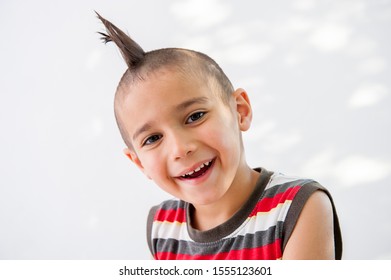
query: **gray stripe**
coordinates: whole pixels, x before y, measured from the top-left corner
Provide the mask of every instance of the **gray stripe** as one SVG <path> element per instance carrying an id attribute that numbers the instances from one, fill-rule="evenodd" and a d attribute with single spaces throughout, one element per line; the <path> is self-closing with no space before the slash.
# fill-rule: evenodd
<path id="1" fill-rule="evenodd" d="M 152 245 L 152 228 L 155 214 L 158 209 L 158 206 L 155 206 L 150 209 L 147 219 L 146 229 L 147 239 L 147 243 L 150 251 L 153 256 L 155 254 L 154 249 L 154 248 Z"/>
<path id="2" fill-rule="evenodd" d="M 171 210 L 184 209 L 186 208 L 186 204 L 185 202 L 180 200 L 176 200 L 172 199 L 173 200 L 167 200 L 163 202 L 159 205 L 159 208 L 163 210 Z"/>
<path id="3" fill-rule="evenodd" d="M 154 239 L 153 242 L 157 252 L 168 252 L 176 254 L 197 255 L 212 255 L 227 252 L 234 250 L 248 249 L 261 247 L 272 243 L 277 239 L 282 237 L 283 222 L 278 222 L 277 226 L 273 226 L 266 230 L 257 232 L 254 234 L 247 234 L 244 236 L 238 236 L 231 238 L 224 239 L 218 242 L 206 243 L 199 243 L 191 241 L 187 241 L 171 239 Z"/>
<path id="4" fill-rule="evenodd" d="M 262 198 L 266 197 L 267 198 L 271 198 L 275 196 L 276 194 L 283 193 L 288 189 L 291 188 L 298 186 L 303 186 L 309 183 L 314 182 L 314 180 L 310 179 L 299 179 L 297 180 L 288 182 L 281 184 L 275 185 L 266 190 L 263 195 Z"/>

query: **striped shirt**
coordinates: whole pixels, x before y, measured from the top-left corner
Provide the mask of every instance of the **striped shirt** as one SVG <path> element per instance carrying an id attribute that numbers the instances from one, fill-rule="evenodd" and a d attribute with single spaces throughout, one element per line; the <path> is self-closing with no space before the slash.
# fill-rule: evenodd
<path id="1" fill-rule="evenodd" d="M 149 214 L 147 228 L 148 245 L 155 259 L 183 259 L 220 260 L 227 259 L 264 260 L 281 259 L 284 249 L 298 219 L 300 213 L 305 203 L 311 194 L 317 190 L 322 190 L 330 197 L 334 214 L 334 227 L 335 253 L 336 259 L 341 259 L 342 253 L 342 238 L 336 210 L 330 194 L 325 188 L 313 180 L 289 177 L 279 173 L 273 173 L 263 169 L 255 169 L 261 173 L 254 190 L 248 200 L 229 220 L 214 228 L 206 231 L 202 231 L 192 228 L 190 221 L 191 213 L 194 209 L 192 205 L 186 202 L 175 199 L 165 201 L 159 205 L 152 208 Z"/>

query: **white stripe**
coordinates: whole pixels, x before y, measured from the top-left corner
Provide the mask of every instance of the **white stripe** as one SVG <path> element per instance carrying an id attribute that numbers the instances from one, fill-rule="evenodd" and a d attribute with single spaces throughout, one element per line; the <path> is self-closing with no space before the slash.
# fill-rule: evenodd
<path id="1" fill-rule="evenodd" d="M 291 200 L 287 200 L 283 203 L 280 203 L 274 208 L 267 212 L 259 212 L 255 215 L 246 219 L 246 220 L 238 229 L 228 236 L 224 238 L 231 238 L 235 236 L 243 236 L 246 234 L 252 234 L 259 231 L 264 231 L 271 227 L 276 226 L 277 221 L 284 221 L 291 204 Z M 187 230 L 187 223 L 171 222 L 164 221 L 164 222 L 155 221 L 153 225 L 152 234 L 152 238 L 157 238 L 166 239 L 173 238 L 177 240 L 181 240 L 185 241 L 194 242 L 190 237 Z"/>
<path id="2" fill-rule="evenodd" d="M 271 177 L 269 182 L 265 189 L 268 189 L 273 187 L 277 185 L 281 185 L 287 183 L 299 180 L 302 180 L 303 178 L 291 176 L 287 176 L 281 173 L 274 173 Z"/>
<path id="3" fill-rule="evenodd" d="M 152 238 L 159 238 L 166 239 L 173 238 L 179 240 L 192 241 L 188 233 L 187 228 L 187 223 L 171 222 L 163 221 L 165 222 L 154 221 L 152 231 Z"/>
<path id="4" fill-rule="evenodd" d="M 234 236 L 238 236 L 248 234 L 253 234 L 259 231 L 265 231 L 271 227 L 276 226 L 277 222 L 285 220 L 286 216 L 291 204 L 291 200 L 286 200 L 284 203 L 280 203 L 274 208 L 267 212 L 258 212 L 257 215 L 250 217 L 245 221 L 241 227 L 240 227 L 234 232 L 229 236 L 227 238 Z"/>

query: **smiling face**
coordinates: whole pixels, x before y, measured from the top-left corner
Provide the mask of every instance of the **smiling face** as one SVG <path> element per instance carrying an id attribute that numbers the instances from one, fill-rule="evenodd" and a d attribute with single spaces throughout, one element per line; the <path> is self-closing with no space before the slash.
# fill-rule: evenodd
<path id="1" fill-rule="evenodd" d="M 124 151 L 138 167 L 152 180 L 165 191 L 178 198 L 196 205 L 204 205 L 217 202 L 222 199 L 229 189 L 235 184 L 239 184 L 241 173 L 248 170 L 244 159 L 241 132 L 249 128 L 251 120 L 251 108 L 245 91 L 240 89 L 234 92 L 228 102 L 223 102 L 216 86 L 174 72 L 167 69 L 162 69 L 150 74 L 149 78 L 132 85 L 132 89 L 123 96 L 117 112 L 132 145 L 130 149 Z"/>

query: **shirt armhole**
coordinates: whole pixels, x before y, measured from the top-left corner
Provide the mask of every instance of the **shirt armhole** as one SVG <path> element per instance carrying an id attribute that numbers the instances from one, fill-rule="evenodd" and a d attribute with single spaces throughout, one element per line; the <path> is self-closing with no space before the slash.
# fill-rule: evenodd
<path id="1" fill-rule="evenodd" d="M 298 220 L 300 214 L 304 206 L 308 199 L 315 191 L 319 190 L 325 192 L 331 201 L 333 212 L 334 235 L 335 251 L 335 258 L 339 261 L 342 257 L 342 238 L 340 226 L 338 217 L 334 203 L 331 194 L 322 186 L 316 182 L 310 182 L 312 183 L 305 184 L 299 191 L 293 200 L 290 209 L 289 209 L 285 220 L 283 232 L 283 236 L 282 251 L 284 251 L 287 243 L 291 235 Z"/>
<path id="2" fill-rule="evenodd" d="M 153 257 L 155 256 L 154 248 L 152 242 L 153 244 L 152 235 L 152 230 L 154 219 L 155 216 L 158 209 L 158 206 L 155 206 L 150 209 L 147 219 L 147 227 L 146 231 L 147 239 L 147 243 L 150 251 Z"/>

